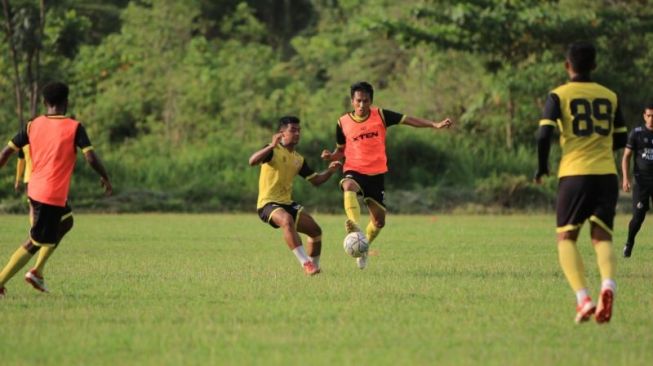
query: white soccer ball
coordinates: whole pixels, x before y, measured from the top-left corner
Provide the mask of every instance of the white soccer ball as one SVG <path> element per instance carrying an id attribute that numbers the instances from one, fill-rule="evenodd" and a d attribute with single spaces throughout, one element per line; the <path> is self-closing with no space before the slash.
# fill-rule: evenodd
<path id="1" fill-rule="evenodd" d="M 349 255 L 356 258 L 360 257 L 369 250 L 369 244 L 364 234 L 360 232 L 354 232 L 347 234 L 344 240 L 343 245 L 345 252 Z"/>

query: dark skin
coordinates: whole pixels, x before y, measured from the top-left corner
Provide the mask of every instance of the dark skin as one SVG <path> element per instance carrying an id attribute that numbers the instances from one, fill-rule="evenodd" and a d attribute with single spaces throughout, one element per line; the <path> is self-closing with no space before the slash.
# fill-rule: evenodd
<path id="1" fill-rule="evenodd" d="M 112 195 L 112 186 L 105 168 L 93 150 L 89 150 L 83 154 L 86 161 L 100 177 L 100 183 L 104 190 L 106 196 Z M 67 108 L 67 101 L 59 105 L 51 105 L 44 103 L 47 115 L 65 115 Z M 6 146 L 0 153 L 0 168 L 5 166 L 12 154 L 16 152 L 13 148 Z M 73 221 L 72 217 L 61 222 L 57 243 L 58 243 L 65 234 L 67 232 L 72 228 Z M 27 239 L 23 246 L 27 251 L 33 254 L 37 252 L 40 247 L 33 244 L 31 240 Z"/>
<path id="2" fill-rule="evenodd" d="M 309 238 L 307 245 L 307 255 L 312 256 L 320 255 L 321 249 L 321 228 L 309 214 L 301 212 L 296 224 L 293 217 L 284 210 L 277 210 L 271 215 L 271 220 L 282 229 L 287 246 L 292 250 L 300 246 L 301 240 L 298 233 L 305 233 Z M 249 160 L 249 165 L 254 166 L 262 163 L 271 151 L 280 144 L 289 151 L 294 151 L 296 146 L 299 142 L 301 130 L 299 124 L 290 123 L 281 128 L 278 133 L 273 136 L 270 144 L 252 154 Z M 330 163 L 328 169 L 313 176 L 309 181 L 313 186 L 318 186 L 326 182 L 342 165 L 338 160 Z"/>
<path id="3" fill-rule="evenodd" d="M 590 222 L 590 232 L 591 240 L 594 245 L 601 241 L 612 241 L 612 234 L 593 222 Z M 588 79 L 589 73 L 596 68 L 596 64 L 592 66 L 590 71 L 586 73 L 580 73 L 573 69 L 572 65 L 569 60 L 565 60 L 565 69 L 570 80 L 577 80 L 580 78 Z M 557 234 L 557 241 L 570 240 L 575 241 L 577 240 L 580 229 L 576 229 L 568 231 Z M 536 184 L 542 184 L 542 176 L 538 176 L 534 179 Z"/>

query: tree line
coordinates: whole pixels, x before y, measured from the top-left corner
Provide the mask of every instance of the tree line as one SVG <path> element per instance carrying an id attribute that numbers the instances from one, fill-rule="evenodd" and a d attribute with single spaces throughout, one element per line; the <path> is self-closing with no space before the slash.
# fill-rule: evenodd
<path id="1" fill-rule="evenodd" d="M 458 122 L 455 130 L 445 133 L 426 133 L 399 126 L 388 129 L 389 174 L 387 178 L 389 207 L 395 212 L 429 212 L 435 210 L 483 211 L 513 209 L 547 209 L 553 205 L 555 177 L 541 187 L 529 183 L 536 165 L 534 135 L 547 92 L 566 80 L 562 64 L 567 43 L 581 39 L 593 41 L 598 49 L 597 80 L 617 91 L 630 127 L 640 123 L 641 106 L 652 99 L 645 82 L 653 72 L 652 1 L 526 0 L 410 0 L 399 2 L 387 0 L 224 0 L 58 1 L 2 0 L 4 33 L 0 63 L 0 131 L 7 140 L 30 118 L 40 112 L 38 88 L 50 80 L 65 80 L 71 87 L 70 112 L 85 125 L 115 182 L 116 196 L 99 200 L 93 174 L 80 167 L 70 193 L 76 207 L 112 211 L 216 211 L 251 210 L 255 206 L 258 170 L 247 167 L 247 156 L 269 140 L 280 115 L 297 115 L 304 125 L 299 149 L 315 169 L 325 168 L 318 152 L 335 144 L 335 119 L 349 109 L 349 84 L 364 79 L 375 85 L 375 104 L 398 112 L 433 119 L 449 116 Z M 297 182 L 296 198 L 315 210 L 338 211 L 341 205 L 336 183 L 317 189 Z M 12 170 L 6 168 L 0 176 L 0 210 L 24 211 L 24 199 L 12 192 Z"/>

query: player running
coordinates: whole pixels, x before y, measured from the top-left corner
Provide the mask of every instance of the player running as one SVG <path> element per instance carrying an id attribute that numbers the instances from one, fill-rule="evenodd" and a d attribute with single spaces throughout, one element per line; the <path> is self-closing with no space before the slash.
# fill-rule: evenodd
<path id="1" fill-rule="evenodd" d="M 299 175 L 315 186 L 319 186 L 328 180 L 342 165 L 338 162 L 332 162 L 326 170 L 320 173 L 315 173 L 308 165 L 304 158 L 295 150 L 300 138 L 300 120 L 292 115 L 280 118 L 278 132 L 272 138 L 272 142 L 256 152 L 249 159 L 249 166 L 261 165 L 259 180 L 259 190 L 257 208 L 260 219 L 276 228 L 282 228 L 284 237 L 288 247 L 295 255 L 304 269 L 306 275 L 314 275 L 320 273 L 321 236 L 322 232 L 320 227 L 310 215 L 303 211 L 303 207 L 292 200 L 292 183 L 295 176 Z M 308 255 L 304 249 L 298 232 L 306 234 L 308 238 Z"/>
<path id="2" fill-rule="evenodd" d="M 76 149 L 80 148 L 89 164 L 100 176 L 100 181 L 107 194 L 111 194 L 112 188 L 106 171 L 94 152 L 85 129 L 78 121 L 65 116 L 68 104 L 69 87 L 63 83 L 55 82 L 44 86 L 43 95 L 46 114 L 38 117 L 26 125 L 9 143 L 0 153 L 0 167 L 4 166 L 12 154 L 29 145 L 32 167 L 27 193 L 31 208 L 31 227 L 27 241 L 16 250 L 0 273 L 0 298 L 6 294 L 5 285 L 30 259 L 35 253 L 49 248 L 47 256 L 51 255 L 64 236 L 73 226 L 72 211 L 67 201 L 71 179 L 76 161 Z M 26 278 L 38 291 L 48 291 L 43 277 L 37 267 L 26 273 Z"/>
<path id="3" fill-rule="evenodd" d="M 645 123 L 644 125 L 636 128 L 629 134 L 622 160 L 622 174 L 623 178 L 622 187 L 625 192 L 629 192 L 631 188 L 631 183 L 629 177 L 631 159 L 634 159 L 634 168 L 633 175 L 636 183 L 632 187 L 633 214 L 629 224 L 627 240 L 623 249 L 623 256 L 627 258 L 631 256 L 635 241 L 635 237 L 639 231 L 644 220 L 649 207 L 650 200 L 653 195 L 653 104 L 649 104 L 644 108 L 643 116 Z"/>
<path id="4" fill-rule="evenodd" d="M 372 106 L 374 90 L 369 83 L 362 81 L 351 85 L 350 90 L 351 103 L 353 111 L 345 114 L 338 119 L 336 130 L 337 148 L 332 152 L 324 150 L 321 155 L 324 160 L 333 161 L 345 158 L 344 167 L 344 177 L 340 182 L 340 186 L 344 193 L 344 209 L 347 216 L 346 227 L 347 232 L 359 231 L 360 211 L 357 195 L 361 195 L 368 208 L 371 217 L 366 229 L 367 241 L 371 244 L 385 225 L 386 208 L 384 201 L 384 176 L 387 171 L 386 142 L 386 129 L 392 125 L 403 124 L 414 127 L 440 129 L 450 127 L 454 123 L 448 117 L 439 122 L 408 116 Z M 367 264 L 368 256 L 365 252 L 362 257 L 356 258 L 359 269 L 364 269 Z"/>
<path id="5" fill-rule="evenodd" d="M 613 151 L 624 147 L 626 140 L 626 131 L 617 96 L 613 91 L 591 80 L 590 73 L 596 66 L 596 51 L 592 43 L 578 42 L 570 45 L 566 55 L 565 67 L 570 81 L 552 91 L 547 97 L 538 133 L 538 168 L 534 180 L 540 184 L 542 176 L 549 174 L 548 161 L 551 137 L 556 126 L 560 129 L 560 142 L 562 153 L 558 174 L 559 180 L 556 209 L 557 215 L 557 237 L 559 262 L 569 283 L 576 294 L 577 302 L 576 324 L 586 321 L 593 315 L 598 323 L 610 322 L 616 288 L 615 277 L 615 260 L 612 243 L 612 232 L 618 193 L 618 181 Z M 576 245 L 579 231 L 583 223 L 589 219 L 591 240 L 596 253 L 599 270 L 602 282 L 598 305 L 594 304 L 590 296 L 584 272 L 583 262 Z"/>

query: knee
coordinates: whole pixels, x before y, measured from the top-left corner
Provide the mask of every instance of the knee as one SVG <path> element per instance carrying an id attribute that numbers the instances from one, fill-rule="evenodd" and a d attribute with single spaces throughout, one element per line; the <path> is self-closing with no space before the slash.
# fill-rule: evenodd
<path id="1" fill-rule="evenodd" d="M 312 233 L 311 233 L 310 237 L 315 238 L 321 238 L 322 233 L 322 229 L 318 226 L 317 225 Z"/>
<path id="2" fill-rule="evenodd" d="M 379 219 L 374 219 L 373 222 L 374 226 L 380 229 L 384 227 L 385 225 L 385 218 L 377 218 Z"/>

